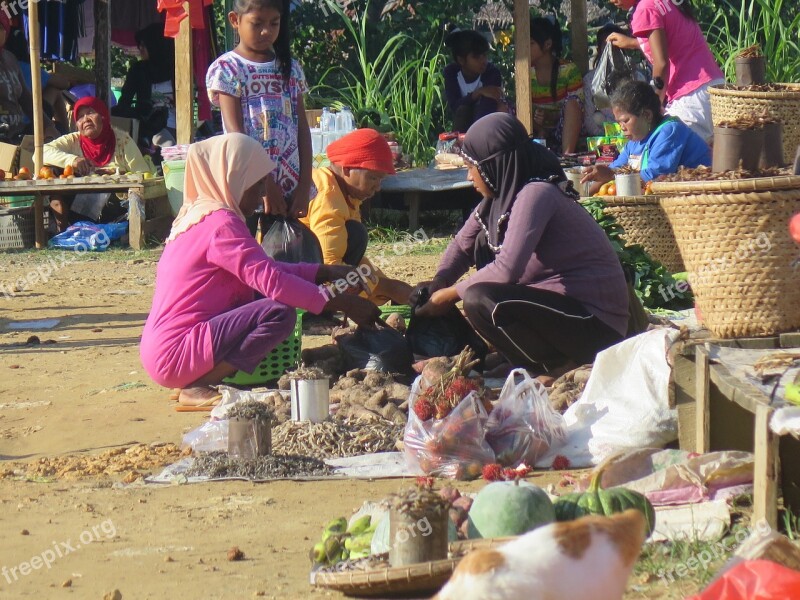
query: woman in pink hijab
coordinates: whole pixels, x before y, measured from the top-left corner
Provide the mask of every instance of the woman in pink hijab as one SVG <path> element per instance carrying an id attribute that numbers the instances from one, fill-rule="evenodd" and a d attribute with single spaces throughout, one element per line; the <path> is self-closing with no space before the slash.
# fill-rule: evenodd
<path id="1" fill-rule="evenodd" d="M 143 365 L 155 382 L 167 387 L 180 388 L 179 402 L 188 405 L 212 404 L 218 395 L 212 387 L 238 370 L 252 372 L 271 350 L 288 337 L 295 325 L 295 307 L 317 314 L 323 311 L 342 311 L 361 326 L 372 327 L 379 317 L 379 310 L 369 301 L 348 293 L 333 295 L 320 283 L 352 279 L 353 267 L 279 263 L 267 256 L 248 231 L 244 219 L 255 211 L 265 193 L 265 178 L 276 167 L 259 143 L 243 134 L 233 133 L 194 144 L 190 147 L 186 165 L 184 202 L 174 222 L 158 267 L 153 305 L 142 335 L 140 354 Z M 255 291 L 265 297 L 255 300 Z"/>

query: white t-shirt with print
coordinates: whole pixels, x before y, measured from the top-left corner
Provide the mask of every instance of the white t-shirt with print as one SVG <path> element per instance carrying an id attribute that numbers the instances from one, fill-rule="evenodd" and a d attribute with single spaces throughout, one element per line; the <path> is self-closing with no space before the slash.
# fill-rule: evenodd
<path id="1" fill-rule="evenodd" d="M 245 133 L 262 144 L 278 167 L 273 175 L 286 196 L 290 195 L 298 184 L 300 173 L 300 162 L 298 142 L 298 115 L 297 106 L 298 98 L 307 92 L 308 88 L 302 68 L 297 61 L 292 60 L 291 73 L 287 86 L 277 61 L 259 63 L 248 60 L 231 50 L 219 57 L 209 68 L 207 74 L 207 89 L 212 103 L 219 107 L 219 92 L 240 98 L 241 102 Z"/>

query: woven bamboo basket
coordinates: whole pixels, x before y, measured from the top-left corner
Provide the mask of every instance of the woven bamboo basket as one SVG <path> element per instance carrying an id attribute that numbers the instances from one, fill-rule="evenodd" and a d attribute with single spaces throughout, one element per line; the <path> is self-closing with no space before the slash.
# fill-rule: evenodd
<path id="1" fill-rule="evenodd" d="M 772 116 L 780 120 L 783 126 L 782 134 L 784 163 L 791 163 L 794 158 L 796 149 L 800 144 L 800 84 L 780 84 L 792 89 L 787 91 L 755 92 L 732 89 L 727 89 L 721 85 L 708 87 L 709 91 L 713 122 L 716 127 L 720 122 L 734 119 L 756 113 L 760 114 L 766 111 Z"/>
<path id="2" fill-rule="evenodd" d="M 382 596 L 388 594 L 435 593 L 448 581 L 461 557 L 434 561 L 401 567 L 389 567 L 364 571 L 339 572 L 335 573 L 317 572 L 312 575 L 312 585 L 342 592 L 348 595 L 367 597 Z"/>
<path id="3" fill-rule="evenodd" d="M 800 271 L 791 265 L 800 252 L 788 234 L 788 222 L 791 216 L 800 210 L 800 177 L 786 176 L 743 180 L 653 183 L 653 191 L 661 197 L 661 204 L 670 222 L 687 269 L 703 324 L 715 335 L 724 338 L 772 335 L 800 329 Z"/>
<path id="4" fill-rule="evenodd" d="M 685 271 L 684 263 L 679 250 L 669 221 L 660 204 L 658 197 L 654 195 L 645 196 L 613 196 L 599 198 L 607 204 L 604 212 L 614 217 L 625 233 L 624 238 L 628 244 L 640 244 L 650 256 L 661 263 L 674 274 Z"/>

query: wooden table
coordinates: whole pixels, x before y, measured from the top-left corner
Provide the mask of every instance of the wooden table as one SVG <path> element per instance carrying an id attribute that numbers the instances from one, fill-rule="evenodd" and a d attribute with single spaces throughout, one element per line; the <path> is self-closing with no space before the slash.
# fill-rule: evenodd
<path id="1" fill-rule="evenodd" d="M 147 237 L 151 235 L 162 237 L 167 234 L 174 218 L 168 199 L 163 177 L 146 179 L 141 175 L 128 175 L 118 176 L 108 175 L 106 176 L 78 177 L 66 179 L 38 180 L 10 180 L 0 181 L 0 196 L 35 196 L 34 205 L 36 236 L 36 248 L 45 248 L 47 244 L 46 233 L 44 227 L 44 197 L 52 195 L 73 195 L 79 193 L 114 192 L 126 194 L 129 205 L 128 219 L 130 246 L 137 250 L 143 248 Z"/>
<path id="2" fill-rule="evenodd" d="M 673 361 L 673 384 L 671 392 L 678 414 L 679 444 L 681 449 L 702 453 L 714 450 L 746 450 L 754 453 L 754 522 L 764 518 L 773 528 L 777 528 L 777 507 L 779 477 L 783 487 L 784 504 L 793 507 L 799 503 L 800 465 L 796 458 L 800 443 L 790 436 L 777 436 L 769 429 L 769 422 L 776 408 L 782 405 L 782 399 L 772 399 L 760 389 L 742 378 L 734 376 L 725 365 L 709 361 L 709 346 L 700 340 L 690 340 L 687 346 L 676 345 L 670 353 Z M 800 334 L 784 334 L 776 337 L 715 341 L 716 345 L 749 349 L 766 349 L 792 348 L 800 346 Z M 781 470 L 781 455 L 785 460 Z"/>
<path id="3" fill-rule="evenodd" d="M 474 187 L 471 182 L 467 181 L 467 168 L 462 168 L 441 170 L 430 168 L 419 168 L 399 172 L 394 175 L 389 175 L 382 180 L 381 187 L 381 192 L 398 192 L 404 194 L 404 201 L 409 210 L 409 229 L 414 230 L 418 229 L 422 195 L 428 193 L 452 190 L 470 190 Z"/>

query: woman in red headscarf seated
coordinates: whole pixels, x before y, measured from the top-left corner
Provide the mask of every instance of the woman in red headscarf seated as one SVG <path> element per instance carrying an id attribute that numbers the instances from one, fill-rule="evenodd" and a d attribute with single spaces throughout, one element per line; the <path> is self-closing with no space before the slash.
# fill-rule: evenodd
<path id="1" fill-rule="evenodd" d="M 360 205 L 380 190 L 381 182 L 386 175 L 395 173 L 392 154 L 387 141 L 373 129 L 358 129 L 329 144 L 326 150 L 331 166 L 312 170 L 312 178 L 317 194 L 310 200 L 307 216 L 300 219 L 315 234 L 321 245 L 324 264 L 359 266 L 370 276 L 371 282 L 369 299 L 379 305 L 390 301 L 406 305 L 413 288 L 404 282 L 386 277 L 377 266 L 368 261 L 365 256 L 368 240 L 367 229 L 361 222 Z"/>
<path id="2" fill-rule="evenodd" d="M 78 131 L 64 135 L 45 145 L 43 153 L 44 163 L 64 170 L 67 175 L 84 176 L 94 173 L 135 172 L 149 172 L 150 168 L 133 139 L 126 133 L 112 126 L 108 109 L 102 101 L 94 97 L 85 97 L 76 102 L 73 109 L 73 114 Z M 63 231 L 70 223 L 70 210 L 71 198 L 63 197 L 51 197 L 49 204 L 55 220 L 55 231 Z"/>

